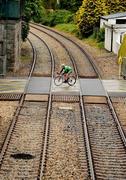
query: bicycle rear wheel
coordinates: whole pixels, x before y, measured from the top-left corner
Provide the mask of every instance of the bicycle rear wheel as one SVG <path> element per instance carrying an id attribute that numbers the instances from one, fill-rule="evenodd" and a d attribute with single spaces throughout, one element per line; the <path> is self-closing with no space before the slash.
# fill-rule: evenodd
<path id="1" fill-rule="evenodd" d="M 76 83 L 76 78 L 74 76 L 70 76 L 68 79 L 68 83 L 71 87 L 72 86 Z"/>
<path id="2" fill-rule="evenodd" d="M 54 82 L 56 86 L 60 86 L 63 82 L 63 77 L 61 76 L 57 76 L 54 78 Z"/>

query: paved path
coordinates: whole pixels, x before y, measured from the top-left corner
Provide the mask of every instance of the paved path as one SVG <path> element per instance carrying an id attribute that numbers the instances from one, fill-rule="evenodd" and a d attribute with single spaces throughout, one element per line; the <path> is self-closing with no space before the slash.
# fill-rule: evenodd
<path id="1" fill-rule="evenodd" d="M 26 79 L 17 79 L 11 78 L 13 79 L 0 79 L 0 93 L 22 93 L 24 90 L 26 83 Z"/>
<path id="2" fill-rule="evenodd" d="M 105 88 L 110 96 L 121 96 L 124 97 L 122 96 L 126 97 L 126 80 L 104 80 L 102 81 Z"/>

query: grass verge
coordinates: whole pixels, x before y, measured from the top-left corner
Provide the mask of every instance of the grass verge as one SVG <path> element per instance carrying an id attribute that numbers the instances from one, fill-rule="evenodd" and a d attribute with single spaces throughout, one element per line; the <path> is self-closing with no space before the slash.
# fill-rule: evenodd
<path id="1" fill-rule="evenodd" d="M 78 32 L 77 28 L 75 24 L 59 24 L 54 27 L 54 28 L 60 31 L 67 32 L 65 33 L 71 34 L 77 37 Z M 97 42 L 97 41 L 93 36 L 89 36 L 91 37 L 81 39 L 82 41 L 90 45 L 91 46 L 101 49 L 104 49 L 104 42 Z"/>
<path id="2" fill-rule="evenodd" d="M 71 23 L 67 24 L 59 24 L 55 26 L 55 29 L 65 32 L 67 32 L 68 33 L 76 36 L 77 32 L 77 28 L 75 24 L 69 24 Z"/>

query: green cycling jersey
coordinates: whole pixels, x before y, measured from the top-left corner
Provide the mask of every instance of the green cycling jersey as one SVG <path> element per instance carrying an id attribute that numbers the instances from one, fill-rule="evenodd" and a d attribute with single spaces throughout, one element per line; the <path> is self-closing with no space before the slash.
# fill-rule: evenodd
<path id="1" fill-rule="evenodd" d="M 65 72 L 63 73 L 68 73 L 72 72 L 72 68 L 69 66 L 64 66 L 63 70 Z"/>

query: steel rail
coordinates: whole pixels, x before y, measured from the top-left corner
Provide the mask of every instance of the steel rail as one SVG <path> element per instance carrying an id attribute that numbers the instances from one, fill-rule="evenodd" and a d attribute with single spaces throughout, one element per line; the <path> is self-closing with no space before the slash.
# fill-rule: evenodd
<path id="1" fill-rule="evenodd" d="M 35 49 L 29 39 L 28 40 L 30 43 L 32 47 L 33 53 L 33 65 L 30 71 L 27 83 L 26 84 L 24 91 L 21 98 L 18 106 L 16 110 L 15 114 L 13 118 L 12 123 L 11 123 L 6 136 L 4 141 L 0 156 L 0 166 L 1 168 L 3 158 L 8 146 L 9 142 L 11 138 L 12 133 L 15 126 L 16 122 L 18 118 L 18 116 L 21 110 L 22 106 L 24 102 L 25 96 L 28 86 L 29 81 L 33 71 L 35 64 L 36 58 L 36 54 L 35 56 L 36 52 Z"/>
<path id="2" fill-rule="evenodd" d="M 46 119 L 45 130 L 44 141 L 42 149 L 43 149 L 40 159 L 40 162 L 38 175 L 37 179 L 40 180 L 42 179 L 45 165 L 46 155 L 48 143 L 48 137 L 49 129 L 50 121 L 49 123 L 50 117 L 50 113 L 52 101 L 52 91 L 53 77 L 55 64 L 54 61 L 55 63 L 53 52 L 52 54 L 51 50 L 47 44 L 44 40 L 34 33 L 30 31 L 30 33 L 37 37 L 39 39 L 44 43 L 48 50 L 51 58 L 51 64 L 52 62 L 51 71 L 51 81 L 50 85 L 49 98 L 48 104 L 47 115 Z"/>
<path id="3" fill-rule="evenodd" d="M 44 40 L 34 33 L 30 31 L 31 35 L 32 34 L 42 41 L 47 48 L 51 58 L 51 64 L 52 62 L 51 71 L 51 79 L 50 88 L 49 99 L 48 104 L 47 115 L 46 119 L 45 130 L 44 141 L 42 149 L 42 153 L 40 157 L 40 161 L 38 175 L 37 179 L 40 180 L 42 179 L 45 165 L 46 155 L 47 148 L 48 144 L 48 139 L 49 127 L 50 121 L 49 123 L 50 117 L 50 113 L 52 101 L 52 92 L 53 76 L 55 64 L 54 62 L 55 62 L 53 54 L 51 51 L 51 50 L 47 44 Z"/>
<path id="4" fill-rule="evenodd" d="M 50 114 L 52 102 L 52 90 L 53 78 L 54 74 L 53 76 L 55 64 L 54 62 L 55 62 L 53 54 L 50 49 L 48 45 L 47 45 L 45 41 L 44 41 L 38 36 L 33 33 L 31 34 L 33 34 L 43 41 L 43 42 L 46 46 L 47 47 L 51 57 L 51 64 L 52 62 L 51 71 L 51 81 L 50 86 L 49 99 L 48 104 L 47 115 L 46 119 L 45 132 L 44 140 L 43 151 L 40 158 L 40 164 L 39 171 L 38 175 L 37 180 L 41 180 L 42 179 L 45 166 L 46 156 L 47 149 L 48 143 L 48 135 L 49 131 L 50 119 Z"/>
<path id="5" fill-rule="evenodd" d="M 126 147 L 126 137 L 124 132 L 122 128 L 119 120 L 115 110 L 109 97 L 107 97 L 107 101 L 110 109 L 112 112 L 112 114 L 117 125 L 118 130 L 123 142 L 125 147 Z"/>

